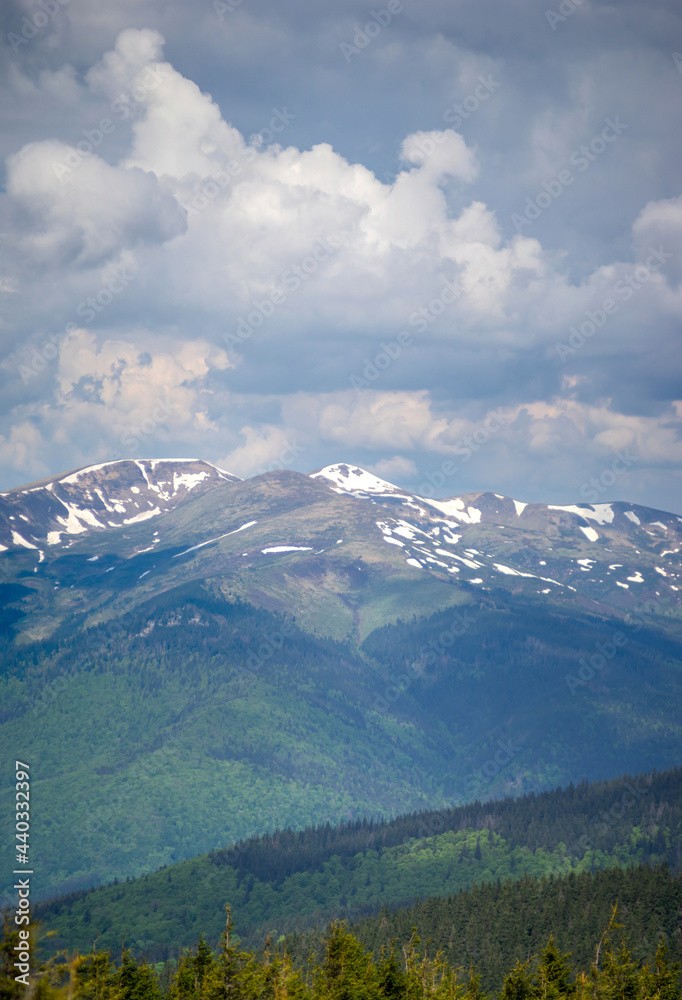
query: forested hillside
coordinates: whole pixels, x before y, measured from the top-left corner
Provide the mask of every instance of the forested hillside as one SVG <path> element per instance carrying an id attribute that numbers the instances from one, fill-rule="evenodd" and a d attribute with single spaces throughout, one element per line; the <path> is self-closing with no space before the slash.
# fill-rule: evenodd
<path id="1" fill-rule="evenodd" d="M 296 620 L 235 599 L 220 583 L 193 582 L 148 601 L 128 615 L 72 635 L 66 625 L 49 640 L 3 649 L 1 746 L 10 760 L 19 744 L 35 775 L 31 794 L 41 819 L 33 843 L 42 858 L 35 893 L 56 893 L 141 874 L 246 837 L 289 826 L 297 828 L 363 817 L 378 817 L 525 792 L 677 764 L 679 752 L 682 644 L 653 625 L 628 631 L 627 642 L 595 679 L 572 690 L 566 680 L 580 671 L 580 657 L 611 640 L 618 623 L 587 612 L 580 617 L 502 593 L 480 594 L 477 604 L 386 627 L 359 648 L 315 634 Z M 0 807 L 9 809 L 9 788 L 0 793 Z"/>
<path id="2" fill-rule="evenodd" d="M 395 940 L 399 948 L 410 940 L 414 928 L 433 953 L 440 951 L 452 966 L 468 968 L 473 965 L 480 971 L 482 987 L 488 992 L 500 988 L 506 970 L 538 953 L 551 935 L 560 950 L 570 952 L 577 967 L 587 968 L 594 957 L 595 945 L 608 922 L 614 905 L 618 906 L 619 922 L 627 928 L 633 956 L 639 962 L 652 961 L 659 941 L 664 941 L 674 962 L 682 961 L 682 874 L 672 875 L 666 867 L 652 868 L 644 866 L 625 870 L 617 868 L 593 872 L 572 872 L 566 876 L 524 877 L 517 881 L 487 883 L 446 898 L 430 898 L 408 909 L 387 910 L 352 927 L 358 939 L 378 956 Z M 287 940 L 286 947 L 295 956 L 307 957 L 312 935 Z"/>
<path id="3" fill-rule="evenodd" d="M 333 924 L 323 938 L 291 941 L 293 956 L 283 948 L 273 955 L 269 940 L 259 956 L 236 948 L 230 915 L 215 953 L 200 935 L 193 948 L 157 967 L 137 962 L 123 944 L 116 952 L 117 961 L 94 944 L 85 957 L 51 961 L 34 979 L 40 1000 L 315 1000 L 479 1000 L 496 995 L 509 1000 L 680 1000 L 679 966 L 669 962 L 680 949 L 674 918 L 682 900 L 679 879 L 673 881 L 667 872 L 642 869 L 535 882 L 529 879 L 511 886 L 490 887 L 449 900 L 434 900 L 415 910 L 380 917 L 349 932 L 343 924 Z M 12 979 L 11 963 L 19 933 L 7 923 L 1 949 L 0 996 L 13 1000 L 25 989 Z M 413 919 L 432 936 L 425 942 L 417 926 L 406 928 Z M 373 936 L 374 955 L 362 945 Z M 626 900 L 619 908 L 613 901 L 614 892 Z M 567 944 L 575 954 L 562 953 Z M 625 930 L 633 944 L 629 950 Z"/>
<path id="4" fill-rule="evenodd" d="M 395 906 L 430 896 L 451 894 L 483 882 L 617 867 L 664 863 L 679 871 L 682 845 L 682 768 L 670 771 L 579 786 L 523 797 L 403 816 L 386 823 L 356 822 L 334 827 L 327 825 L 298 832 L 284 831 L 186 861 L 140 878 L 38 904 L 35 913 L 52 935 L 44 944 L 52 951 L 62 948 L 86 948 L 95 936 L 103 947 L 115 948 L 123 937 L 134 950 L 159 962 L 192 943 L 201 931 L 214 946 L 221 932 L 223 904 L 230 901 L 238 934 L 247 944 L 258 946 L 268 933 L 276 941 L 281 935 L 324 925 L 331 917 L 358 917 L 375 913 L 384 905 Z"/>

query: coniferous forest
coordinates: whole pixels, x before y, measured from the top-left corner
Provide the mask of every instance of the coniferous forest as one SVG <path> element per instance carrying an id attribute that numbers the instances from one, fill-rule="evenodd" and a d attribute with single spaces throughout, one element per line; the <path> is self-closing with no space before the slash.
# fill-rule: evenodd
<path id="1" fill-rule="evenodd" d="M 328 824 L 299 831 L 283 830 L 166 867 L 147 875 L 38 902 L 34 913 L 49 933 L 41 945 L 44 956 L 64 948 L 87 950 L 96 936 L 102 948 L 116 949 L 124 937 L 132 951 L 158 963 L 191 945 L 202 932 L 211 946 L 217 946 L 222 927 L 222 908 L 228 900 L 232 907 L 236 931 L 244 945 L 258 948 L 269 934 L 275 942 L 283 936 L 310 931 L 335 918 L 353 920 L 376 916 L 385 904 L 393 909 L 430 897 L 454 896 L 475 886 L 506 884 L 528 877 L 580 875 L 635 866 L 666 866 L 679 873 L 682 847 L 682 769 L 572 786 L 514 799 L 471 803 L 457 808 L 402 815 L 389 822 L 359 820 L 336 826 Z M 618 900 L 621 890 L 616 886 L 604 896 L 605 905 Z M 422 936 L 434 936 L 434 928 L 427 927 Z M 543 937 L 553 928 L 542 928 Z"/>
<path id="2" fill-rule="evenodd" d="M 201 936 L 194 947 L 158 969 L 124 951 L 115 963 L 107 952 L 93 950 L 68 962 L 51 961 L 41 969 L 32 993 L 41 1000 L 263 1000 L 427 1000 L 481 1000 L 494 996 L 506 1000 L 679 1000 L 679 965 L 670 962 L 665 944 L 660 940 L 651 961 L 639 962 L 630 950 L 616 907 L 594 945 L 591 962 L 574 962 L 551 935 L 539 952 L 530 952 L 505 970 L 500 989 L 487 991 L 475 966 L 453 967 L 441 951 L 424 944 L 415 928 L 405 942 L 390 941 L 376 958 L 343 923 L 332 924 L 320 946 L 321 958 L 311 953 L 306 962 L 296 965 L 286 951 L 273 953 L 269 939 L 259 954 L 240 950 L 233 940 L 229 907 L 219 948 L 214 953 Z M 0 994 L 8 1000 L 19 997 L 22 989 L 11 976 L 11 961 L 18 934 L 4 929 Z"/>

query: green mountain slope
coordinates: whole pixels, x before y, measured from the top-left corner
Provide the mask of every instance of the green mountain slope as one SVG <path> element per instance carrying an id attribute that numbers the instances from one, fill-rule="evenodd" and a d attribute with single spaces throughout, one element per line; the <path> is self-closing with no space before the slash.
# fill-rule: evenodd
<path id="1" fill-rule="evenodd" d="M 337 465 L 311 477 L 291 472 L 271 473 L 243 482 L 199 461 L 124 461 L 95 467 L 0 496 L 0 594 L 5 602 L 0 650 L 0 748 L 13 760 L 18 752 L 31 764 L 36 822 L 32 840 L 41 859 L 33 891 L 45 894 L 141 873 L 266 830 L 440 806 L 677 764 L 682 724 L 682 639 L 677 569 L 682 523 L 676 516 L 624 504 L 569 507 L 526 505 L 490 493 L 438 502 L 408 495 L 358 469 Z M 9 816 L 12 789 L 2 787 L 0 806 Z"/>
<path id="2" fill-rule="evenodd" d="M 450 897 L 427 899 L 413 907 L 390 912 L 386 910 L 351 927 L 353 934 L 379 958 L 382 948 L 389 949 L 393 939 L 399 948 L 409 942 L 414 928 L 432 956 L 439 950 L 452 967 L 467 969 L 474 965 L 480 973 L 482 988 L 487 992 L 499 991 L 509 970 L 533 957 L 532 968 L 551 935 L 559 951 L 571 953 L 573 967 L 588 969 L 595 959 L 596 947 L 610 921 L 614 904 L 618 907 L 617 923 L 624 929 L 633 957 L 637 962 L 653 964 L 659 940 L 668 947 L 670 962 L 682 962 L 682 874 L 672 875 L 667 868 L 639 867 L 534 878 L 525 875 L 520 881 L 497 884 L 488 883 Z M 307 934 L 290 938 L 283 944 L 298 961 L 306 962 L 311 947 L 316 951 L 319 935 Z M 614 931 L 614 940 L 622 936 Z"/>
<path id="3" fill-rule="evenodd" d="M 33 979 L 33 991 L 43 1000 L 116 1000 L 206 1000 L 224 996 L 237 1000 L 278 1000 L 289 997 L 311 1000 L 482 1000 L 494 996 L 512 1000 L 681 1000 L 680 964 L 673 961 L 681 952 L 677 919 L 682 903 L 682 880 L 666 870 L 641 868 L 610 872 L 491 885 L 445 900 L 431 900 L 410 910 L 388 913 L 350 929 L 337 921 L 325 933 L 287 939 L 274 952 L 269 942 L 258 954 L 236 947 L 229 910 L 219 949 L 213 951 L 201 936 L 194 947 L 154 967 L 123 949 L 118 961 L 94 942 L 91 949 L 66 964 L 62 955 L 50 960 Z M 12 977 L 12 961 L 19 946 L 19 934 L 8 921 L 0 945 L 0 996 L 17 999 L 22 991 Z M 430 937 L 422 941 L 412 920 Z"/>
<path id="4" fill-rule="evenodd" d="M 333 916 L 356 916 L 428 896 L 452 894 L 478 883 L 530 875 L 560 874 L 644 863 L 665 863 L 679 870 L 682 841 L 682 769 L 634 778 L 625 778 L 496 802 L 478 803 L 444 811 L 414 814 L 380 825 L 360 821 L 334 828 L 327 825 L 299 833 L 283 832 L 186 861 L 141 878 L 38 904 L 36 915 L 53 934 L 46 942 L 53 951 L 61 947 L 86 949 L 95 936 L 101 946 L 115 948 L 124 937 L 128 945 L 158 962 L 192 944 L 202 931 L 214 945 L 222 929 L 225 902 L 230 902 L 239 935 L 258 947 L 269 932 L 275 941 L 280 935 L 320 925 Z"/>
<path id="5" fill-rule="evenodd" d="M 589 779 L 674 765 L 679 758 L 682 644 L 663 632 L 640 628 L 595 680 L 572 692 L 565 679 L 579 670 L 581 653 L 614 636 L 614 622 L 585 613 L 579 618 L 557 614 L 510 595 L 482 594 L 466 620 L 457 608 L 368 637 L 362 650 L 302 630 L 294 620 L 234 601 L 216 584 L 192 583 L 158 596 L 125 617 L 72 636 L 66 629 L 51 640 L 8 650 L 3 662 L 0 745 L 10 760 L 18 753 L 31 764 L 36 822 L 33 843 L 41 859 L 36 892 L 56 892 L 143 872 L 264 831 L 370 815 L 379 816 Z M 462 634 L 431 663 L 420 651 L 422 640 L 442 643 L 444 632 Z M 0 808 L 10 810 L 11 788 L 0 794 Z"/>

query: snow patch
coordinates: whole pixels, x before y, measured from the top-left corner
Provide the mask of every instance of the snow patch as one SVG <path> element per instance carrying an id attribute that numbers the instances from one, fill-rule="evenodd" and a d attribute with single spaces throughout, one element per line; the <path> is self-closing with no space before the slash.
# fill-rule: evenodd
<path id="1" fill-rule="evenodd" d="M 591 528 L 592 527 L 579 526 L 581 530 L 590 541 L 594 542 L 598 540 L 599 536 L 595 529 Z"/>
<path id="2" fill-rule="evenodd" d="M 174 493 L 180 487 L 184 487 L 187 491 L 191 491 L 194 487 L 209 477 L 209 471 L 202 471 L 198 473 L 173 473 L 173 487 Z"/>
<path id="3" fill-rule="evenodd" d="M 344 464 L 337 464 L 326 467 L 318 472 L 311 474 L 310 478 L 320 478 L 325 479 L 336 484 L 337 490 L 341 492 L 359 492 L 386 495 L 400 493 L 399 488 L 358 467 Z"/>
<path id="4" fill-rule="evenodd" d="M 144 511 L 129 518 L 123 520 L 124 525 L 131 524 L 147 520 L 162 513 L 159 508 L 153 508 L 152 510 Z"/>
<path id="5" fill-rule="evenodd" d="M 12 540 L 13 544 L 27 548 L 37 550 L 38 548 L 35 544 L 31 543 L 25 539 L 17 532 L 14 529 L 12 532 Z"/>
<path id="6" fill-rule="evenodd" d="M 66 532 L 70 534 L 76 534 L 86 532 L 86 528 L 79 519 L 79 513 L 75 508 L 61 500 L 61 502 L 67 512 L 67 517 L 57 516 L 56 519 L 59 523 L 63 524 Z"/>
<path id="7" fill-rule="evenodd" d="M 464 502 L 458 498 L 445 501 L 439 501 L 431 499 L 426 499 L 425 502 L 439 510 L 448 516 L 456 518 L 460 521 L 471 524 L 480 522 L 481 518 L 481 511 L 473 507 L 465 508 Z"/>
<path id="8" fill-rule="evenodd" d="M 595 505 L 588 505 L 581 507 L 574 505 L 548 505 L 546 509 L 563 511 L 594 520 L 599 524 L 610 523 L 614 520 L 614 513 L 611 504 L 597 504 Z"/>
<path id="9" fill-rule="evenodd" d="M 213 542 L 237 533 L 250 527 L 256 524 L 257 520 L 248 522 L 238 528 L 231 531 L 207 540 L 191 547 L 181 552 L 174 555 L 173 558 L 177 558 L 190 552 L 195 551 Z"/>
<path id="10" fill-rule="evenodd" d="M 274 546 L 261 550 L 262 554 L 279 553 L 297 551 L 311 551 L 313 547 L 285 546 Z M 396 544 L 402 544 L 401 542 Z"/>
<path id="11" fill-rule="evenodd" d="M 632 511 L 625 511 L 623 515 L 636 525 L 641 525 L 641 522 L 637 515 Z"/>

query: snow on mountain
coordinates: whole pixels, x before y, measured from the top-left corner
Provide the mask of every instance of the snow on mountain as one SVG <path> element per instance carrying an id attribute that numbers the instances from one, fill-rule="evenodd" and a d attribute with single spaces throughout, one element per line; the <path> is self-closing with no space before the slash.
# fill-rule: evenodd
<path id="1" fill-rule="evenodd" d="M 397 487 L 356 466 L 344 464 L 337 464 L 328 466 L 311 474 L 311 478 L 321 478 L 333 484 L 336 491 L 342 493 L 350 493 L 354 495 L 376 495 L 405 494 Z"/>
<path id="2" fill-rule="evenodd" d="M 545 594 L 559 587 L 574 591 L 578 588 L 600 595 L 641 584 L 644 592 L 660 598 L 663 589 L 676 595 L 682 588 L 682 569 L 678 555 L 682 546 L 682 519 L 675 515 L 621 502 L 570 505 L 532 504 L 488 492 L 439 500 L 412 495 L 356 466 L 338 464 L 319 470 L 312 477 L 326 480 L 334 491 L 367 500 L 387 513 L 376 523 L 384 542 L 401 550 L 406 564 L 414 568 L 445 572 L 463 582 L 497 586 L 500 577 L 538 580 L 538 593 Z M 623 563 L 613 564 L 613 551 L 625 552 Z M 474 531 L 477 549 L 463 548 Z M 558 550 L 577 549 L 575 556 L 558 554 Z M 666 555 L 677 557 L 660 565 Z M 552 584 L 549 589 L 540 587 L 540 583 Z M 586 545 L 591 558 L 584 558 Z"/>
<path id="3" fill-rule="evenodd" d="M 529 588 L 538 594 L 574 592 L 592 601 L 624 604 L 665 598 L 682 605 L 682 517 L 625 502 L 562 505 L 527 503 L 488 491 L 438 500 L 412 494 L 354 465 L 336 463 L 306 476 L 291 471 L 259 475 L 257 492 L 239 487 L 239 522 L 215 517 L 232 508 L 220 492 L 240 482 L 237 477 L 197 459 L 145 459 L 102 463 L 0 494 L 0 552 L 15 555 L 18 572 L 28 565 L 42 578 L 54 558 L 69 548 L 89 565 L 87 573 L 113 573 L 113 565 L 92 554 L 89 539 L 109 530 L 136 525 L 135 539 L 127 547 L 117 532 L 112 533 L 112 549 L 122 561 L 141 560 L 134 580 L 156 580 L 191 561 L 213 561 L 212 572 L 241 573 L 221 547 L 229 536 L 245 530 L 245 567 L 252 556 L 283 556 L 289 564 L 330 557 L 330 544 L 343 562 L 348 543 L 378 559 L 384 573 L 427 572 L 446 580 L 483 588 Z M 170 517 L 172 512 L 210 490 L 217 490 L 216 504 L 202 505 L 199 519 Z M 327 515 L 335 520 L 342 510 L 346 544 L 326 539 Z M 174 523 L 172 542 L 164 537 L 164 524 Z M 309 507 L 311 489 L 316 503 Z M 291 535 L 287 512 L 291 511 Z"/>
<path id="4" fill-rule="evenodd" d="M 195 459 L 146 459 L 142 460 L 121 460 L 89 466 L 55 478 L 0 494 L 0 542 L 4 550 L 19 547 L 37 548 L 69 544 L 69 538 L 92 531 L 138 523 L 158 516 L 172 509 L 189 497 L 224 482 L 239 482 L 238 478 L 204 461 Z"/>

